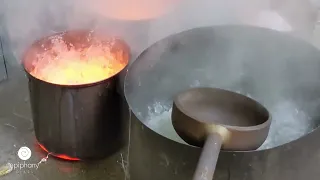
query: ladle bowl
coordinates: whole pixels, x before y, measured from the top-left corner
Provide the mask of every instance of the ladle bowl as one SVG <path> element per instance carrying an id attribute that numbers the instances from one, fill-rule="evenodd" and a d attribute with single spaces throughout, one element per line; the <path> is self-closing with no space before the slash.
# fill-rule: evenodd
<path id="1" fill-rule="evenodd" d="M 230 150 L 254 150 L 261 146 L 267 137 L 271 121 L 269 117 L 269 112 L 259 103 L 245 96 L 232 92 L 221 89 L 201 87 L 202 88 L 191 88 L 177 94 L 174 99 L 172 113 L 172 124 L 178 135 L 189 144 L 199 146 L 203 149 L 199 159 L 197 167 L 192 180 L 212 180 L 219 155 L 221 149 Z"/>
<path id="2" fill-rule="evenodd" d="M 245 151 L 258 149 L 262 145 L 267 137 L 271 121 L 268 110 L 259 103 L 250 98 L 237 93 L 221 89 L 202 87 L 188 89 L 177 94 L 174 99 L 172 111 L 172 123 L 175 130 L 180 137 L 189 144 L 200 147 L 202 147 L 208 135 L 208 130 L 212 125 L 224 127 L 228 132 L 228 136 L 223 144 L 222 149 L 227 150 Z"/>

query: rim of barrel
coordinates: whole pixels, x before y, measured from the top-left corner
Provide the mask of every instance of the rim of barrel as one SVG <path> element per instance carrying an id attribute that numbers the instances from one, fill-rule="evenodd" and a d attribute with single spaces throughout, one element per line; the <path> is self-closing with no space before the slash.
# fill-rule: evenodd
<path id="1" fill-rule="evenodd" d="M 75 84 L 69 84 L 71 85 L 65 84 L 59 84 L 46 81 L 42 80 L 35 76 L 31 75 L 29 71 L 30 67 L 30 63 L 28 59 L 28 55 L 31 54 L 34 49 L 35 48 L 41 46 L 42 42 L 46 41 L 53 37 L 58 36 L 63 36 L 64 34 L 71 33 L 78 33 L 85 34 L 87 35 L 91 33 L 95 33 L 95 31 L 94 30 L 82 29 L 77 29 L 73 30 L 67 30 L 58 32 L 48 35 L 36 40 L 24 51 L 21 64 L 23 69 L 27 74 L 29 76 L 41 82 L 53 85 L 54 86 L 64 87 L 71 88 L 76 88 L 89 87 L 94 86 L 98 84 L 102 84 L 109 81 L 111 79 L 123 72 L 129 65 L 131 56 L 131 51 L 129 46 L 124 40 L 119 37 L 115 36 L 111 36 L 98 31 L 97 33 L 99 33 L 99 37 L 105 37 L 100 40 L 114 38 L 116 42 L 116 44 L 120 44 L 121 48 L 125 53 L 124 58 L 126 62 L 126 65 L 119 70 L 118 72 L 113 75 L 101 80 L 92 82 L 91 83 Z"/>

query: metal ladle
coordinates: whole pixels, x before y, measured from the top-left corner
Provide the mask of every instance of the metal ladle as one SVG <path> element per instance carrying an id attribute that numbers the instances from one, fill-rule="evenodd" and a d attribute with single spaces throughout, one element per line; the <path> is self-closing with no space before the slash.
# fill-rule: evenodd
<path id="1" fill-rule="evenodd" d="M 212 180 L 217 162 L 220 150 L 246 151 L 256 149 L 261 146 L 267 137 L 271 123 L 271 119 L 268 110 L 259 103 L 254 100 L 239 94 L 225 90 L 213 88 L 193 88 L 177 94 L 174 100 L 172 114 L 172 121 L 174 128 L 179 136 L 189 144 L 203 148 L 196 170 L 194 174 L 193 180 Z"/>

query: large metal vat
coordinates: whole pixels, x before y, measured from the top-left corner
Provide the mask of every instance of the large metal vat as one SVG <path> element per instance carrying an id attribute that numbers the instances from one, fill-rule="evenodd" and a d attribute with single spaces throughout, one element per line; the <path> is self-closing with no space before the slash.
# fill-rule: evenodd
<path id="1" fill-rule="evenodd" d="M 216 180 L 297 180 L 303 179 L 318 180 L 320 173 L 318 169 L 320 162 L 320 144 L 318 140 L 320 132 L 316 130 L 320 122 L 319 116 L 320 100 L 320 52 L 312 46 L 302 41 L 281 33 L 265 29 L 246 26 L 218 26 L 190 30 L 179 34 L 173 35 L 155 44 L 141 54 L 129 69 L 125 83 L 125 94 L 129 105 L 132 111 L 131 124 L 130 150 L 129 159 L 131 180 L 184 180 L 191 179 L 200 153 L 200 149 L 187 145 L 177 136 L 172 128 L 170 118 L 171 99 L 174 94 L 189 87 L 200 86 L 212 86 L 236 91 L 249 96 L 264 104 L 272 114 L 273 122 L 267 141 L 259 150 L 248 152 L 222 152 L 219 158 L 218 167 L 215 177 Z"/>

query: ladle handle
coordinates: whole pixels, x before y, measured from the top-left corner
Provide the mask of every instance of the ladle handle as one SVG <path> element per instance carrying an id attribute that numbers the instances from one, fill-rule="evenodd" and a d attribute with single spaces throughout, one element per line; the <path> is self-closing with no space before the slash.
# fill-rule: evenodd
<path id="1" fill-rule="evenodd" d="M 193 180 L 212 180 L 213 178 L 216 166 L 220 151 L 223 139 L 221 135 L 218 133 L 211 133 L 207 138 L 204 145 L 200 158 L 197 165 L 196 170 L 193 177 Z"/>

